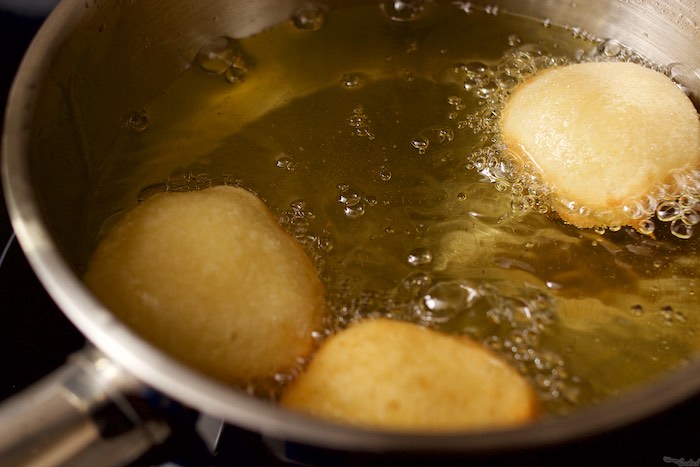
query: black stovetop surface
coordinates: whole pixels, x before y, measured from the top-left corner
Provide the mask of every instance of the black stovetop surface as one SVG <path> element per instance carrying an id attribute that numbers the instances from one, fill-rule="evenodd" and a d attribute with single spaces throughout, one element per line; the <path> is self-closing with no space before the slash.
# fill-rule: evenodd
<path id="1" fill-rule="evenodd" d="M 44 290 L 32 271 L 13 236 L 3 201 L 0 210 L 0 402 L 23 389 L 62 364 L 67 355 L 81 348 L 85 342 L 84 338 L 63 315 Z M 686 465 L 697 465 L 693 461 L 700 460 L 700 394 L 692 399 L 659 415 L 627 427 L 584 440 L 544 449 L 497 454 L 485 454 L 475 458 L 459 460 L 456 465 L 677 465 L 667 458 L 686 460 Z M 285 465 L 272 455 L 259 435 L 229 426 L 224 427 L 217 449 L 211 454 L 193 428 L 198 415 L 188 410 L 185 415 L 172 422 L 174 433 L 173 437 L 135 463 L 134 467 L 174 462 L 179 465 Z M 21 17 L 0 9 L 0 43 L 3 49 L 0 64 L 0 108 L 4 109 L 9 88 L 20 60 L 29 42 L 42 23 L 42 19 Z M 303 456 L 317 465 L 364 465 L 369 459 L 358 459 L 344 453 L 312 453 Z M 437 457 L 418 459 L 409 456 L 397 459 L 382 459 L 378 465 L 430 465 Z"/>

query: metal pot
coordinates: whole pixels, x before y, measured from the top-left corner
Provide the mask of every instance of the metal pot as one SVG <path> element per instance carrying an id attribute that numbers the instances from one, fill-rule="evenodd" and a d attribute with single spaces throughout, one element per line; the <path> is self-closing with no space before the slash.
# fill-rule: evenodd
<path id="1" fill-rule="evenodd" d="M 427 452 L 471 453 L 497 449 L 546 446 L 623 425 L 657 412 L 700 391 L 700 362 L 696 359 L 685 368 L 618 399 L 560 418 L 544 420 L 518 429 L 444 435 L 381 433 L 333 425 L 288 412 L 204 377 L 152 347 L 118 321 L 85 287 L 76 271 L 86 260 L 85 243 L 95 222 L 85 210 L 86 195 L 98 180 L 99 168 L 110 154 L 99 147 L 109 147 L 127 114 L 161 90 L 161 85 L 187 68 L 203 43 L 217 36 L 244 37 L 286 20 L 303 1 L 287 0 L 252 1 L 128 0 L 64 0 L 45 23 L 28 51 L 11 92 L 3 138 L 3 184 L 13 227 L 34 270 L 56 303 L 95 346 L 74 357 L 60 373 L 0 409 L 0 456 L 9 464 L 39 459 L 48 463 L 63 462 L 80 452 L 85 462 L 84 448 L 100 440 L 102 450 L 119 448 L 120 455 L 109 454 L 114 463 L 122 463 L 167 435 L 167 425 L 146 415 L 140 408 L 154 397 L 153 389 L 196 409 L 272 439 L 325 449 L 362 453 Z M 700 94 L 700 11 L 693 0 L 657 2 L 598 0 L 577 3 L 552 0 L 495 0 L 488 3 L 504 12 L 550 20 L 552 24 L 576 25 L 599 37 L 613 37 L 660 65 L 679 63 L 676 79 L 689 88 L 696 105 Z M 124 427 L 108 436 L 99 419 L 106 407 L 116 407 L 125 422 Z M 324 2 L 334 7 L 345 3 L 337 0 Z"/>

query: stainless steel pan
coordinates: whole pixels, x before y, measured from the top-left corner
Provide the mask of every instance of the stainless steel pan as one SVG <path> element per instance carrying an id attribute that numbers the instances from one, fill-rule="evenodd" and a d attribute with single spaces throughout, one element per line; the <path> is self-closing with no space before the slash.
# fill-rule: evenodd
<path id="1" fill-rule="evenodd" d="M 76 271 L 85 260 L 86 217 L 85 195 L 98 180 L 95 174 L 110 152 L 98 149 L 112 142 L 125 115 L 160 90 L 161 85 L 187 68 L 201 44 L 216 36 L 246 37 L 287 19 L 302 2 L 291 0 L 211 0 L 203 3 L 189 0 L 64 0 L 44 24 L 24 59 L 10 95 L 2 144 L 2 180 L 13 227 L 32 267 L 56 303 L 94 345 L 72 359 L 62 371 L 37 388 L 0 408 L 0 462 L 4 465 L 36 460 L 50 464 L 67 461 L 84 462 L 104 448 L 122 454 L 108 456 L 119 465 L 168 434 L 166 425 L 145 415 L 133 401 L 151 398 L 155 390 L 200 411 L 257 432 L 270 439 L 351 452 L 434 451 L 461 453 L 552 444 L 602 431 L 648 416 L 700 391 L 700 360 L 696 359 L 686 367 L 621 398 L 562 418 L 545 420 L 522 428 L 479 433 L 439 435 L 379 433 L 337 426 L 293 414 L 201 376 L 148 344 L 119 322 L 84 286 Z M 576 25 L 597 36 L 614 38 L 661 65 L 680 63 L 674 70 L 677 80 L 689 88 L 697 106 L 700 93 L 700 9 L 694 0 L 659 1 L 597 0 L 574 2 L 555 0 L 495 0 L 488 3 L 511 13 L 549 19 L 553 24 Z M 106 406 L 114 406 L 123 415 L 127 428 L 107 437 L 99 419 Z M 340 1 L 328 1 L 331 7 L 344 4 Z"/>

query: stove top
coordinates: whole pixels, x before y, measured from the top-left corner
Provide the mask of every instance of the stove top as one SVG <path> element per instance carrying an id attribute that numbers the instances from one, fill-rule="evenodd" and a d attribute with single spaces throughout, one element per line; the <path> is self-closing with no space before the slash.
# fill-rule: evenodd
<path id="1" fill-rule="evenodd" d="M 12 232 L 3 201 L 0 212 L 0 351 L 0 402 L 22 390 L 63 363 L 68 355 L 84 346 L 86 340 L 63 315 L 44 290 L 29 266 Z M 700 394 L 692 399 L 661 414 L 633 425 L 588 439 L 543 449 L 484 455 L 471 459 L 461 459 L 453 464 L 524 465 L 700 465 Z M 170 465 L 221 465 L 264 466 L 288 465 L 272 453 L 269 442 L 257 434 L 228 425 L 186 409 L 170 423 L 174 432 L 170 438 L 135 462 L 131 466 Z M 8 90 L 19 62 L 29 42 L 41 24 L 42 18 L 28 18 L 4 11 L 0 3 L 0 41 L 3 45 L 3 54 L 0 63 L 0 108 L 4 109 Z M 334 453 L 305 450 L 300 446 L 277 444 L 290 455 L 296 453 L 301 461 L 315 465 L 365 465 L 370 459 L 359 459 L 347 453 Z M 437 456 L 419 459 L 410 457 L 375 460 L 378 464 L 424 465 Z"/>

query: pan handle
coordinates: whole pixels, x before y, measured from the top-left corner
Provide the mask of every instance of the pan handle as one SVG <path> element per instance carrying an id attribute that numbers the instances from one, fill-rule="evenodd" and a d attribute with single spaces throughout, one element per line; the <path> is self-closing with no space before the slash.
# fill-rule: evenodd
<path id="1" fill-rule="evenodd" d="M 66 364 L 28 389 L 11 398 L 0 406 L 0 466 L 105 465 L 123 465 L 137 458 L 151 447 L 163 441 L 171 433 L 168 424 L 154 415 L 144 396 L 148 394 L 148 389 L 91 345 L 70 356 Z"/>

